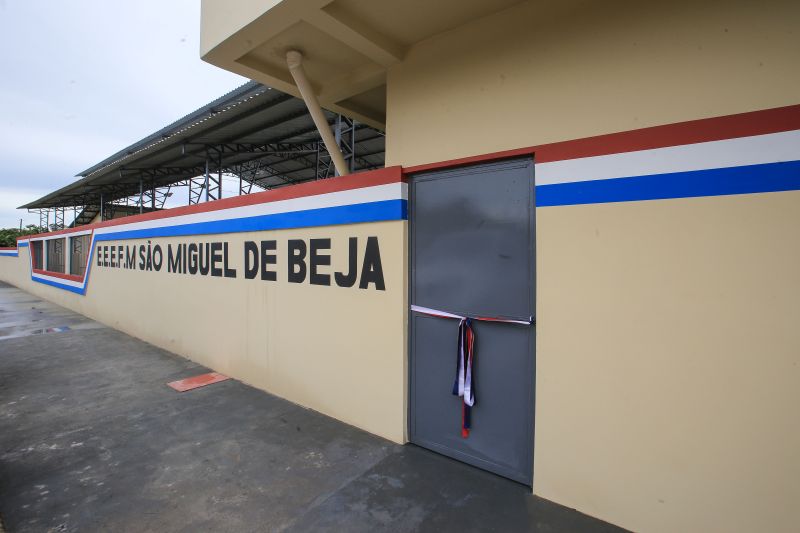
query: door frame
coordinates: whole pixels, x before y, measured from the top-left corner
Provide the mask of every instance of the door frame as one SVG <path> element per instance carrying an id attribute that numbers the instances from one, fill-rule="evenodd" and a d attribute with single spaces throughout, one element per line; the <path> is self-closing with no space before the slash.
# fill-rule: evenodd
<path id="1" fill-rule="evenodd" d="M 446 456 L 532 487 L 533 481 L 536 398 L 536 298 L 537 277 L 536 266 L 536 204 L 535 181 L 535 158 L 533 152 L 521 155 L 492 159 L 483 159 L 465 164 L 461 163 L 422 170 L 407 174 L 406 178 L 408 186 L 408 221 L 407 296 L 408 302 L 407 319 L 408 327 L 406 332 L 407 336 L 407 431 L 408 441 Z M 494 464 L 479 458 L 429 442 L 422 442 L 416 437 L 414 429 L 415 415 L 415 403 L 413 373 L 414 368 L 413 349 L 413 313 L 410 308 L 413 301 L 413 266 L 414 256 L 415 208 L 413 201 L 418 177 L 434 174 L 440 175 L 455 174 L 471 167 L 491 167 L 526 160 L 530 162 L 529 190 L 530 194 L 529 219 L 529 235 L 528 252 L 530 260 L 532 281 L 530 298 L 534 314 L 533 329 L 529 337 L 529 369 L 530 382 L 527 415 L 527 440 L 526 445 L 529 450 L 526 475 L 520 476 L 518 472 L 508 469 L 499 468 Z M 459 310 L 448 310 L 455 312 Z"/>

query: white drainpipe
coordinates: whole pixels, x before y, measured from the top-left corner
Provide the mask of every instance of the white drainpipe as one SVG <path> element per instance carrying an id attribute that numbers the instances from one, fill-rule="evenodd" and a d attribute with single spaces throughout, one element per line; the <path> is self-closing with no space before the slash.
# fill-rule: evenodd
<path id="1" fill-rule="evenodd" d="M 286 55 L 287 63 L 291 74 L 328 151 L 340 176 L 349 174 L 346 163 L 317 99 L 302 67 L 303 56 L 301 52 L 294 50 L 289 50 Z"/>

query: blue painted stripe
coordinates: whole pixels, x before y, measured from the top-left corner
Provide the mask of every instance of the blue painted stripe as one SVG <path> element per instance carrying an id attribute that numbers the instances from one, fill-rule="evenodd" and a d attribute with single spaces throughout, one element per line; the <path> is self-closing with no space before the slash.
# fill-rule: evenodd
<path id="1" fill-rule="evenodd" d="M 39 278 L 32 276 L 32 280 L 40 283 L 62 289 L 81 295 L 85 294 L 85 287 L 76 287 L 69 285 L 46 279 Z"/>
<path id="2" fill-rule="evenodd" d="M 536 186 L 536 206 L 540 207 L 680 198 L 714 196 L 800 190 L 800 161 L 774 163 L 653 175 Z"/>
<path id="3" fill-rule="evenodd" d="M 22 241 L 17 243 L 19 249 L 19 247 L 28 247 L 29 245 L 29 241 Z"/>
<path id="4" fill-rule="evenodd" d="M 396 220 L 407 219 L 407 201 L 402 199 L 383 201 L 274 214 L 235 219 L 203 222 L 172 226 L 139 229 L 96 235 L 95 240 L 100 241 L 215 234 L 286 229 Z"/>
<path id="5" fill-rule="evenodd" d="M 16 251 L 0 251 L 0 256 L 18 257 L 18 252 Z"/>
<path id="6" fill-rule="evenodd" d="M 267 215 L 236 219 L 213 221 L 171 226 L 139 229 L 103 234 L 95 234 L 88 259 L 87 270 L 84 277 L 83 288 L 75 287 L 54 281 L 32 277 L 35 281 L 83 295 L 88 284 L 95 249 L 94 242 L 116 240 L 230 233 L 311 227 L 357 223 L 402 220 L 407 219 L 407 201 L 402 199 L 383 201 Z"/>

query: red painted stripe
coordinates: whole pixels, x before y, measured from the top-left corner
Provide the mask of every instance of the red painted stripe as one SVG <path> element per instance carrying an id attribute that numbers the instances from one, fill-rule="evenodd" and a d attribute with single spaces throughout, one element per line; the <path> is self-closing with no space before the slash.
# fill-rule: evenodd
<path id="1" fill-rule="evenodd" d="M 83 282 L 83 277 L 81 276 L 68 274 L 38 269 L 32 269 L 33 272 L 37 274 L 44 275 L 57 278 L 64 279 L 77 282 Z"/>
<path id="2" fill-rule="evenodd" d="M 76 228 L 69 228 L 52 232 L 41 233 L 33 235 L 21 237 L 17 238 L 17 242 L 24 241 L 32 241 L 41 238 L 47 238 L 58 235 L 65 235 L 74 233 L 79 232 L 86 231 L 98 225 L 99 224 L 86 224 L 88 225 L 83 225 Z"/>
<path id="3" fill-rule="evenodd" d="M 77 232 L 87 229 L 119 225 L 269 202 L 341 191 L 402 181 L 405 175 L 431 170 L 523 156 L 536 156 L 536 162 L 541 163 L 650 149 L 781 132 L 800 129 L 800 104 L 784 107 L 678 123 L 510 150 L 402 168 L 396 166 L 335 178 L 280 188 L 276 190 L 229 198 L 197 205 L 176 208 L 138 215 L 32 236 L 37 237 L 46 237 Z M 16 240 L 29 240 L 31 235 Z"/>
<path id="4" fill-rule="evenodd" d="M 541 163 L 667 147 L 782 132 L 800 129 L 800 105 L 783 107 L 646 128 L 505 151 L 403 168 L 405 175 L 443 168 L 518 157 L 535 155 L 537 163 Z"/>
<path id="5" fill-rule="evenodd" d="M 17 247 L 0 247 L 0 251 L 16 251 L 17 249 Z"/>
<path id="6" fill-rule="evenodd" d="M 283 187 L 277 189 L 223 199 L 189 206 L 179 207 L 116 219 L 57 231 L 19 238 L 18 241 L 33 238 L 48 237 L 99 228 L 174 217 L 179 216 L 220 210 L 330 193 L 400 182 L 404 179 L 401 167 L 396 166 L 361 172 L 355 174 Z"/>

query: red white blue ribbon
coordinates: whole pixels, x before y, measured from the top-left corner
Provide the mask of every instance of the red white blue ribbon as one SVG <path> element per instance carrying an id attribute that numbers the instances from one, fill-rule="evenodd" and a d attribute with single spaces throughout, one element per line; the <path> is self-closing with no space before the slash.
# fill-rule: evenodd
<path id="1" fill-rule="evenodd" d="M 473 372 L 473 367 L 475 356 L 475 335 L 472 326 L 472 320 L 527 325 L 533 324 L 533 318 L 526 320 L 507 319 L 494 317 L 484 317 L 480 316 L 472 317 L 463 316 L 443 311 L 415 305 L 411 305 L 411 310 L 427 315 L 442 318 L 459 319 L 457 354 L 456 376 L 453 385 L 452 394 L 462 398 L 462 438 L 468 438 L 471 426 L 471 409 L 475 403 L 475 384 Z"/>

